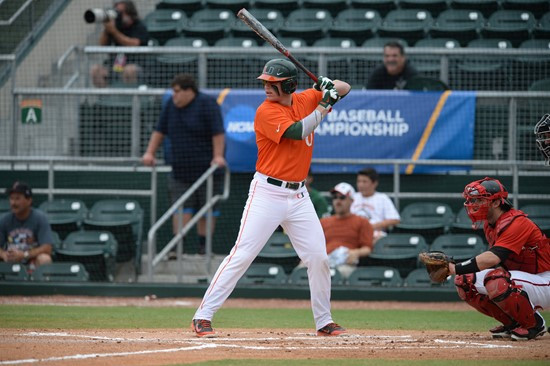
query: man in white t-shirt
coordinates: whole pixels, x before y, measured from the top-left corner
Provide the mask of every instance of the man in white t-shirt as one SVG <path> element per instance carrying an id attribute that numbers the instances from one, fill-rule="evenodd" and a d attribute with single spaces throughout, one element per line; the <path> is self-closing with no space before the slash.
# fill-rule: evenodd
<path id="1" fill-rule="evenodd" d="M 381 237 L 385 236 L 389 228 L 396 225 L 400 222 L 400 216 L 389 196 L 385 194 L 376 191 L 378 184 L 379 175 L 374 168 L 367 168 L 358 172 L 357 179 L 357 191 L 353 197 L 353 203 L 350 210 L 354 214 L 365 217 L 369 220 L 374 230 L 374 242 Z"/>

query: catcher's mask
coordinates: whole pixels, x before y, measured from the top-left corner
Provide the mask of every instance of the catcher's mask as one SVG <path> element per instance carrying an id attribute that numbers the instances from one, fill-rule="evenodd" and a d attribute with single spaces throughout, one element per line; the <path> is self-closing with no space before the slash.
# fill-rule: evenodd
<path id="1" fill-rule="evenodd" d="M 550 114 L 545 114 L 539 122 L 535 125 L 534 132 L 536 136 L 536 141 L 538 149 L 540 150 L 544 157 L 546 166 L 550 166 Z"/>
<path id="2" fill-rule="evenodd" d="M 284 59 L 274 59 L 267 62 L 261 75 L 256 79 L 272 82 L 281 81 L 281 88 L 283 93 L 290 94 L 294 93 L 297 88 L 297 69 L 293 63 Z"/>
<path id="3" fill-rule="evenodd" d="M 477 229 L 480 222 L 487 220 L 490 203 L 498 199 L 501 205 L 512 206 L 508 199 L 508 193 L 506 189 L 499 180 L 487 177 L 486 178 L 469 183 L 464 189 L 463 196 L 466 200 L 464 204 L 469 217 L 472 221 L 472 228 Z"/>

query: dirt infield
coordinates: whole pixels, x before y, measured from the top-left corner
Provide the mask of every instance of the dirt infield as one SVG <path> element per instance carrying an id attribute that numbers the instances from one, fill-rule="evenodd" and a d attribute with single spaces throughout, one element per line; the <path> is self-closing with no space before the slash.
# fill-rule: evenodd
<path id="1" fill-rule="evenodd" d="M 350 329 L 347 336 L 330 338 L 313 336 L 312 329 L 218 329 L 220 337 L 213 339 L 197 339 L 189 330 L 161 329 L 80 330 L 46 329 L 0 329 L 0 365 L 21 364 L 70 365 L 164 365 L 176 363 L 189 363 L 208 360 L 249 358 L 274 359 L 342 358 L 427 359 L 454 359 L 550 360 L 550 336 L 546 335 L 539 340 L 526 342 L 515 342 L 504 340 L 491 340 L 486 333 L 445 332 L 439 331 L 375 331 Z M 46 297 L 0 297 L 0 304 L 13 304 L 102 305 L 164 306 L 195 307 L 199 299 L 158 299 L 153 300 L 120 298 Z M 377 302 L 333 302 L 333 308 L 392 309 L 440 309 L 442 304 Z M 308 301 L 248 300 L 228 300 L 226 307 L 309 307 Z M 445 308 L 467 309 L 463 303 L 448 303 Z"/>

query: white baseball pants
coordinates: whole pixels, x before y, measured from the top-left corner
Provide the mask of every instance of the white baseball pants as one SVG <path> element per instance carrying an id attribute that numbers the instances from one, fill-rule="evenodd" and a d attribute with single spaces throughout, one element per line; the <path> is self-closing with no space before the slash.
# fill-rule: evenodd
<path id="1" fill-rule="evenodd" d="M 223 304 L 235 287 L 238 281 L 264 246 L 277 227 L 281 225 L 290 238 L 293 246 L 303 263 L 307 266 L 312 307 L 316 330 L 332 322 L 330 306 L 331 279 L 325 239 L 323 231 L 305 186 L 295 190 L 279 187 L 267 182 L 267 176 L 256 173 L 250 185 L 248 198 L 242 215 L 239 233 L 234 246 L 227 257 L 223 260 L 215 274 L 206 292 L 200 305 L 193 318 L 211 320 L 216 312 Z"/>

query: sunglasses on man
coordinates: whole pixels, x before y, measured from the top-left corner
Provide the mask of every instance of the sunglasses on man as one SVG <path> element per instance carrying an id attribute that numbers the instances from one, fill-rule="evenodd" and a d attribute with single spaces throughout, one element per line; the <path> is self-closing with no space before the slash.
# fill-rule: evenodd
<path id="1" fill-rule="evenodd" d="M 333 200 L 344 200 L 348 197 L 347 196 L 339 194 L 333 194 L 332 197 Z"/>

